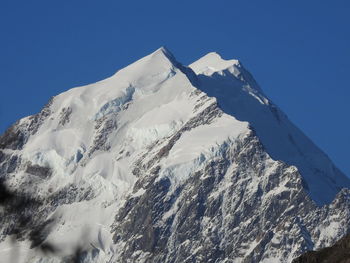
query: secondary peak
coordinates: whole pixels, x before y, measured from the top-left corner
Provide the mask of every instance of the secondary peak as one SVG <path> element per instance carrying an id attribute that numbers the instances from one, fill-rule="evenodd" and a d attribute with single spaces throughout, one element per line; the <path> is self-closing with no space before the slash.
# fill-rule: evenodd
<path id="1" fill-rule="evenodd" d="M 223 59 L 217 52 L 210 52 L 201 58 L 190 65 L 189 65 L 196 74 L 200 74 L 209 70 L 209 71 L 216 72 L 224 70 L 235 65 L 239 65 L 240 63 L 239 61 L 235 59 L 227 60 Z"/>

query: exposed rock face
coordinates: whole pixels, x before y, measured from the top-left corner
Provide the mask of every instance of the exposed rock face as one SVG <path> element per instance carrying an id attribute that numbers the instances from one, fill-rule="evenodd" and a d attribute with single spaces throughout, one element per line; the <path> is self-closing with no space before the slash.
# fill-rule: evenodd
<path id="1" fill-rule="evenodd" d="M 266 153 L 254 134 L 250 134 L 233 147 L 229 142 L 223 145 L 219 155 L 209 161 L 206 165 L 190 174 L 187 179 L 173 186 L 171 178 L 159 176 L 159 172 L 150 175 L 148 170 L 141 172 L 142 176 L 136 184 L 135 192 L 142 190 L 143 194 L 127 198 L 125 204 L 118 212 L 114 226 L 114 240 L 118 246 L 120 262 L 270 262 L 274 260 L 281 262 L 289 262 L 303 251 L 334 242 L 337 237 L 325 239 L 323 231 L 333 223 L 346 232 L 350 231 L 349 190 L 343 190 L 331 205 L 319 208 L 308 196 L 303 187 L 303 181 L 296 168 L 271 159 Z"/>
<path id="2" fill-rule="evenodd" d="M 27 141 L 30 135 L 34 135 L 37 131 L 40 126 L 49 116 L 51 112 L 50 107 L 52 103 L 52 98 L 39 113 L 28 117 L 26 122 L 19 121 L 9 128 L 4 134 L 0 136 L 0 149 L 21 150 L 24 145 Z"/>
<path id="3" fill-rule="evenodd" d="M 61 112 L 60 116 L 59 125 L 63 126 L 70 121 L 70 116 L 72 113 L 72 109 L 70 107 L 66 108 L 64 107 Z"/>
<path id="4" fill-rule="evenodd" d="M 350 235 L 347 235 L 335 243 L 333 246 L 324 248 L 317 251 L 309 251 L 305 253 L 299 257 L 293 260 L 293 263 L 326 263 L 330 262 L 335 263 L 349 263 L 350 261 Z"/>
<path id="5" fill-rule="evenodd" d="M 0 257 L 10 262 L 14 250 L 20 257 L 16 262 L 160 262 L 164 263 L 197 262 L 290 262 L 306 251 L 318 249 L 331 245 L 350 231 L 350 200 L 349 181 L 313 143 L 290 123 L 288 119 L 262 92 L 252 77 L 237 60 L 222 60 L 213 52 L 188 67 L 181 65 L 166 49 L 160 49 L 103 81 L 83 87 L 73 89 L 54 97 L 39 114 L 20 120 L 0 137 Z M 14 247 L 13 238 L 17 240 Z"/>
<path id="6" fill-rule="evenodd" d="M 44 179 L 45 178 L 51 176 L 52 173 L 50 168 L 48 167 L 43 167 L 39 165 L 31 165 L 31 163 L 29 162 L 25 171 L 29 174 L 35 175 Z"/>

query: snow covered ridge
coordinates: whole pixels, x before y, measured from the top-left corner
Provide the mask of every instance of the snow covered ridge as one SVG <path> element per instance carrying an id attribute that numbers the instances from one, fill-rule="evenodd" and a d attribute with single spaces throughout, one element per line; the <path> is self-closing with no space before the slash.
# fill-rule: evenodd
<path id="1" fill-rule="evenodd" d="M 166 48 L 161 48 L 121 70 L 109 78 L 93 84 L 69 90 L 52 98 L 40 113 L 20 120 L 0 137 L 0 190 L 5 193 L 0 199 L 0 258 L 8 262 L 104 262 L 290 262 L 305 251 L 330 245 L 350 231 L 350 202 L 349 179 L 338 170 L 327 156 L 290 122 L 283 112 L 268 99 L 249 72 L 236 60 L 224 60 L 216 53 L 210 53 L 187 67 L 176 61 L 175 57 Z"/>

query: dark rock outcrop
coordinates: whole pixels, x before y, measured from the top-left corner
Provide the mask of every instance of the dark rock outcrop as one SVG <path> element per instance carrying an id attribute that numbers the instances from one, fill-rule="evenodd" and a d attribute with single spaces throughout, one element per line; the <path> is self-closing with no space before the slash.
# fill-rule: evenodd
<path id="1" fill-rule="evenodd" d="M 346 235 L 346 236 L 337 241 L 333 246 L 324 248 L 316 251 L 309 251 L 305 253 L 299 257 L 293 260 L 293 263 L 350 263 L 350 235 Z"/>

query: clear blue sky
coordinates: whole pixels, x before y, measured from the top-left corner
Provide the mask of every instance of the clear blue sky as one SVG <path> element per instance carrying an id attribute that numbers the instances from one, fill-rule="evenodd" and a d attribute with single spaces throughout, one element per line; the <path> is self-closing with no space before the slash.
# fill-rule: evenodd
<path id="1" fill-rule="evenodd" d="M 1 82 L 0 127 L 1 132 L 17 119 L 38 112 L 49 98 L 72 87 L 90 83 L 107 77 L 121 68 L 165 44 L 174 54 L 180 62 L 187 64 L 210 51 L 217 51 L 225 58 L 238 58 L 250 70 L 265 92 L 311 139 L 323 149 L 346 174 L 350 175 L 350 10 L 350 0 L 317 1 L 309 0 L 280 1 L 260 0 L 173 1 L 62 0 L 58 1 L 36 0 L 30 1 L 0 0 L 0 78 Z"/>

